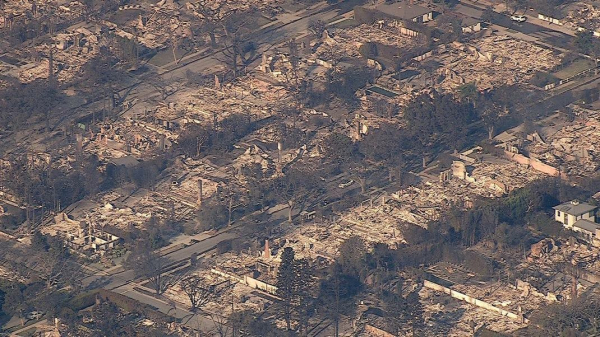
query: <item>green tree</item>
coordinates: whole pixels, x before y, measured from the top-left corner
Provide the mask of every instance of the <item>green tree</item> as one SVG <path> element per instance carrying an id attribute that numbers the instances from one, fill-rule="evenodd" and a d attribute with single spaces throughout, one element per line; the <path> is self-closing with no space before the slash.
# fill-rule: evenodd
<path id="1" fill-rule="evenodd" d="M 293 317 L 298 317 L 299 329 L 302 332 L 306 330 L 311 311 L 312 299 L 311 292 L 314 282 L 314 275 L 307 259 L 295 259 L 293 248 L 285 247 L 281 257 L 281 263 L 279 267 L 277 281 L 277 295 L 282 298 L 282 309 L 284 318 L 285 318 L 288 331 L 292 329 L 291 324 Z"/>
<path id="2" fill-rule="evenodd" d="M 20 309 L 23 309 L 24 302 L 24 297 L 22 292 L 20 286 L 15 284 L 2 290 L 5 292 L 4 298 L 4 302 L 2 306 L 2 311 L 8 315 L 13 315 L 19 312 Z"/>
<path id="3" fill-rule="evenodd" d="M 356 147 L 354 143 L 348 136 L 336 132 L 328 134 L 321 142 L 320 147 L 324 156 L 329 159 L 334 163 L 339 164 L 344 163 L 351 160 L 356 154 Z"/>

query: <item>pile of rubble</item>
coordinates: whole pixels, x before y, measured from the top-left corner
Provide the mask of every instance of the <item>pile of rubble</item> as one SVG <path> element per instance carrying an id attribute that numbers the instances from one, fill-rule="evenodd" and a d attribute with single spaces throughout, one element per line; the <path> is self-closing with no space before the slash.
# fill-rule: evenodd
<path id="1" fill-rule="evenodd" d="M 152 157 L 154 153 L 159 153 L 171 147 L 177 135 L 170 131 L 159 127 L 154 127 L 150 124 L 130 119 L 125 119 L 108 125 L 102 126 L 100 130 L 97 134 L 85 134 L 83 148 L 86 153 L 92 153 L 96 154 L 101 158 L 118 158 L 130 155 L 138 157 Z"/>
<path id="2" fill-rule="evenodd" d="M 462 85 L 469 83 L 475 83 L 480 91 L 501 86 L 527 82 L 532 78 L 536 71 L 544 71 L 549 70 L 560 63 L 561 57 L 555 54 L 552 50 L 543 48 L 532 43 L 520 40 L 503 35 L 485 37 L 470 44 L 464 44 L 455 42 L 445 47 L 439 51 L 440 55 L 439 60 L 443 66 L 437 70 L 439 76 L 443 76 L 444 81 L 440 84 L 443 89 L 451 91 Z"/>
<path id="3" fill-rule="evenodd" d="M 212 166 L 202 161 L 197 161 L 189 158 L 178 163 L 167 169 L 168 174 L 164 175 L 168 178 L 158 182 L 154 190 L 190 208 L 197 208 L 203 199 L 207 199 L 214 195 L 219 187 L 218 181 L 226 177 L 225 173 L 221 172 Z"/>
<path id="4" fill-rule="evenodd" d="M 390 27 L 380 27 L 373 25 L 363 24 L 359 26 L 336 31 L 338 33 L 332 38 L 327 38 L 323 41 L 325 45 L 334 45 L 336 49 L 343 51 L 346 56 L 355 58 L 360 56 L 358 49 L 363 43 L 371 42 L 394 47 L 404 50 L 413 47 L 417 43 L 415 39 L 404 35 L 401 35 L 399 29 Z"/>
<path id="5" fill-rule="evenodd" d="M 574 121 L 564 126 L 554 133 L 546 135 L 545 139 L 531 143 L 527 147 L 531 157 L 539 160 L 554 167 L 561 167 L 561 171 L 572 177 L 580 177 L 593 175 L 600 167 L 597 159 L 600 154 L 600 149 L 597 144 L 600 144 L 600 124 L 597 119 L 600 114 L 594 113 L 585 118 L 578 118 Z"/>
<path id="6" fill-rule="evenodd" d="M 93 24 L 75 26 L 65 32 L 52 36 L 52 45 L 42 44 L 34 46 L 31 51 L 32 62 L 19 68 L 18 77 L 24 84 L 40 78 L 48 78 L 49 74 L 49 62 L 50 54 L 52 51 L 53 63 L 53 67 L 52 71 L 59 82 L 67 82 L 73 79 L 79 75 L 83 66 L 99 53 L 101 39 L 100 26 Z"/>
<path id="7" fill-rule="evenodd" d="M 79 18 L 82 14 L 84 10 L 83 4 L 78 1 L 24 1 L 9 1 L 3 2 L 3 10 L 0 16 L 0 28 L 11 29 L 17 23 L 28 23 L 33 19 L 37 19 L 50 16 L 64 20 Z M 59 22 L 53 22 L 56 24 Z"/>
<path id="8" fill-rule="evenodd" d="M 568 13 L 566 17 L 560 21 L 566 25 L 571 26 L 576 29 L 581 27 L 595 31 L 600 31 L 600 6 L 596 3 L 587 3 L 579 1 L 568 5 L 567 8 Z"/>
<path id="9" fill-rule="evenodd" d="M 340 244 L 347 239 L 355 235 L 360 235 L 360 233 L 352 229 L 353 225 L 344 221 L 327 222 L 323 221 L 319 221 L 299 226 L 290 225 L 284 229 L 285 233 L 284 238 L 280 239 L 279 245 L 282 247 L 288 246 L 293 248 L 299 258 L 317 259 L 319 257 L 331 260 L 335 259 Z M 274 255 L 280 254 L 281 250 L 273 251 Z"/>
<path id="10" fill-rule="evenodd" d="M 476 179 L 476 184 L 484 188 L 491 189 L 494 197 L 500 197 L 505 193 L 525 186 L 534 181 L 544 178 L 544 174 L 540 172 L 531 170 L 524 165 L 517 164 L 513 162 L 503 161 L 500 163 L 492 163 L 488 162 L 478 163 L 475 167 L 472 174 Z"/>
<path id="11" fill-rule="evenodd" d="M 510 334 L 526 325 L 492 311 L 461 301 L 427 288 L 422 288 L 419 293 L 423 305 L 427 323 L 436 334 L 459 337 L 471 335 L 473 331 L 472 327 L 473 321 L 478 329 L 484 321 L 485 327 L 493 331 Z M 483 285 L 462 286 L 458 285 L 452 286 L 452 289 L 492 304 L 497 307 L 510 311 L 521 305 L 523 310 L 530 309 L 536 309 L 540 306 L 547 304 L 547 300 L 530 297 L 525 298 L 521 297 L 521 292 L 507 285 L 498 283 L 490 283 Z M 447 323 L 451 321 L 451 326 Z"/>
<path id="12" fill-rule="evenodd" d="M 351 231 L 357 234 L 365 239 L 365 241 L 374 243 L 385 242 L 393 248 L 405 242 L 402 236 L 400 225 L 404 223 L 422 224 L 423 219 L 407 210 L 392 203 L 385 203 L 378 206 L 374 205 L 372 206 L 368 204 L 354 208 L 342 216 L 342 224 L 347 225 Z"/>

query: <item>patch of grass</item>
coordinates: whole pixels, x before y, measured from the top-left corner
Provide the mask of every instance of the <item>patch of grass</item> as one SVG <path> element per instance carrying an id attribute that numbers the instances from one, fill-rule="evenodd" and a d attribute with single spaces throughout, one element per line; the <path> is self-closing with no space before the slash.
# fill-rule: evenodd
<path id="1" fill-rule="evenodd" d="M 339 22 L 333 25 L 332 27 L 338 29 L 342 29 L 354 27 L 358 26 L 359 24 L 356 20 L 352 19 L 346 19 L 346 20 Z"/>
<path id="2" fill-rule="evenodd" d="M 275 21 L 270 19 L 263 16 L 259 16 L 256 20 L 251 21 L 246 24 L 245 28 L 251 31 L 254 31 L 265 25 L 273 21 Z"/>
<path id="3" fill-rule="evenodd" d="M 594 62 L 588 59 L 579 59 L 574 62 L 568 66 L 560 70 L 553 73 L 552 75 L 560 79 L 565 79 L 573 76 L 583 71 L 594 67 Z"/>
<path id="4" fill-rule="evenodd" d="M 490 330 L 484 327 L 482 327 L 476 331 L 475 336 L 480 337 L 506 337 L 507 335 L 497 332 Z"/>
<path id="5" fill-rule="evenodd" d="M 148 62 L 158 67 L 162 67 L 170 63 L 175 62 L 173 55 L 172 48 L 165 48 L 165 49 L 158 51 Z M 177 59 L 180 60 L 182 56 L 189 54 L 189 52 L 179 48 L 176 51 Z"/>
<path id="6" fill-rule="evenodd" d="M 18 334 L 16 335 L 23 336 L 27 336 L 27 337 L 31 336 L 35 336 L 37 331 L 37 328 L 35 327 L 33 327 L 31 328 L 21 332 Z"/>
<path id="7" fill-rule="evenodd" d="M 546 86 L 547 85 L 558 82 L 558 78 L 557 77 L 545 72 L 537 71 L 534 75 L 530 81 L 530 83 L 538 87 L 542 88 Z"/>
<path id="8" fill-rule="evenodd" d="M 17 334 L 19 336 L 34 336 L 37 329 L 38 328 L 34 327 L 29 329 L 28 329 Z"/>

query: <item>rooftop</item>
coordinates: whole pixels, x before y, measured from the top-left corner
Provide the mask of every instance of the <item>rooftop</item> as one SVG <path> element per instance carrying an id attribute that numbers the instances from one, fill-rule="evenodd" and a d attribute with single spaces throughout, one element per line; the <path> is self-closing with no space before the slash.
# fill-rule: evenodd
<path id="1" fill-rule="evenodd" d="M 567 214 L 576 216 L 581 215 L 594 210 L 598 207 L 596 206 L 585 203 L 580 203 L 574 200 L 574 201 L 567 202 L 554 207 L 552 207 L 556 210 L 567 213 Z"/>
<path id="2" fill-rule="evenodd" d="M 482 21 L 471 17 L 466 17 L 462 19 L 461 24 L 462 27 L 468 27 L 473 26 L 481 22 Z"/>
<path id="3" fill-rule="evenodd" d="M 600 225 L 588 220 L 583 219 L 579 219 L 581 220 L 576 221 L 573 226 L 577 227 L 589 232 L 595 233 L 597 229 L 600 229 Z"/>

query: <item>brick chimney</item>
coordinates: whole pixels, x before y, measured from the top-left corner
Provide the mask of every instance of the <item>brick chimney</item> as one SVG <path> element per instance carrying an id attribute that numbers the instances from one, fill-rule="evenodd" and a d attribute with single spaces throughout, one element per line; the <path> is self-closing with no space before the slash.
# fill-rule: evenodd
<path id="1" fill-rule="evenodd" d="M 267 239 L 265 240 L 264 257 L 267 259 L 271 259 L 271 253 L 269 245 L 269 240 Z"/>

